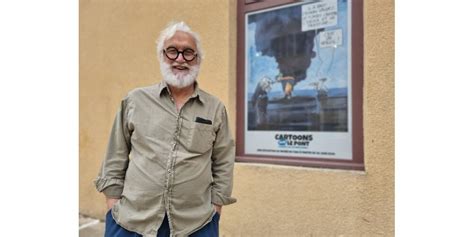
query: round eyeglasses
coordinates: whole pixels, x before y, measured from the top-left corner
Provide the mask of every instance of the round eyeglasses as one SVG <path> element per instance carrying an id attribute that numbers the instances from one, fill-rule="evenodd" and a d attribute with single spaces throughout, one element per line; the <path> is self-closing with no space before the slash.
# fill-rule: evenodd
<path id="1" fill-rule="evenodd" d="M 168 48 L 163 50 L 163 51 L 167 58 L 174 61 L 175 60 L 179 57 L 179 54 L 182 54 L 183 57 L 186 62 L 189 62 L 194 60 L 197 55 L 193 49 L 188 48 L 182 51 L 180 51 L 176 48 L 174 47 L 170 47 Z"/>

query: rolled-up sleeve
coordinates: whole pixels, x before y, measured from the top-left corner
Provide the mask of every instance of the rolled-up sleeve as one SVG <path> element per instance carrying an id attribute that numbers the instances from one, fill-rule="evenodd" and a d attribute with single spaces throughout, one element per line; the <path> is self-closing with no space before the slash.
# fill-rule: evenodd
<path id="1" fill-rule="evenodd" d="M 127 97 L 122 100 L 120 108 L 116 114 L 109 140 L 105 158 L 102 163 L 102 165 L 98 176 L 94 182 L 97 190 L 104 193 L 108 198 L 120 198 L 123 190 L 124 184 L 125 174 L 128 167 L 130 148 L 131 150 L 131 136 L 133 132 L 133 127 L 130 122 L 130 119 L 133 106 L 128 97 Z"/>
<path id="2" fill-rule="evenodd" d="M 212 165 L 213 181 L 211 198 L 211 202 L 217 205 L 226 205 L 234 203 L 237 201 L 235 198 L 231 197 L 233 185 L 233 173 L 235 157 L 235 143 L 232 137 L 229 127 L 226 109 L 223 105 L 220 106 L 216 120 L 217 120 L 219 125 L 216 136 L 212 153 Z"/>

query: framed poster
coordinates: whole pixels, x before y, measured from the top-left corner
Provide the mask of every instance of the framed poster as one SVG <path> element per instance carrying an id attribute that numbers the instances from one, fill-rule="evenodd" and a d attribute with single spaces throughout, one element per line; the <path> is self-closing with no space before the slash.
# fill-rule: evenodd
<path id="1" fill-rule="evenodd" d="M 362 16 L 362 2 L 346 0 L 321 0 L 319 1 L 262 1 L 251 3 L 239 2 L 238 53 L 238 106 L 237 161 L 244 161 L 281 164 L 353 169 L 363 169 L 362 136 Z M 361 31 L 354 35 L 354 30 Z"/>

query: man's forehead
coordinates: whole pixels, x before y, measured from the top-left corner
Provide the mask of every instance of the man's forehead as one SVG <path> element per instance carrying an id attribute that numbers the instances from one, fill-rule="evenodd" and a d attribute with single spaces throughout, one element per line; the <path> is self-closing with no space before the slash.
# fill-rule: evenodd
<path id="1" fill-rule="evenodd" d="M 176 31 L 174 35 L 165 41 L 165 48 L 168 47 L 172 46 L 177 47 L 185 47 L 189 48 L 196 49 L 196 43 L 192 35 L 188 33 L 180 31 Z"/>

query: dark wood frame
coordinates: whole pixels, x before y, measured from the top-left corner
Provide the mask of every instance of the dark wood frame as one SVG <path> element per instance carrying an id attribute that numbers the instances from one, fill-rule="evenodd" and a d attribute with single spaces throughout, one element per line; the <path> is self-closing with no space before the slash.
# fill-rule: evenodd
<path id="1" fill-rule="evenodd" d="M 284 165 L 314 167 L 359 170 L 364 170 L 363 131 L 363 30 L 363 0 L 353 0 L 352 3 L 352 124 L 352 148 L 353 160 L 339 160 L 319 158 L 291 157 L 292 158 L 267 156 L 259 155 L 246 155 L 244 144 L 245 122 L 244 103 L 244 99 L 237 99 L 237 108 L 236 161 L 241 162 L 263 163 Z M 237 49 L 237 98 L 245 98 L 245 90 L 244 86 L 245 74 L 245 13 L 277 6 L 300 2 L 293 0 L 238 0 L 237 13 L 237 36 L 238 40 Z"/>

